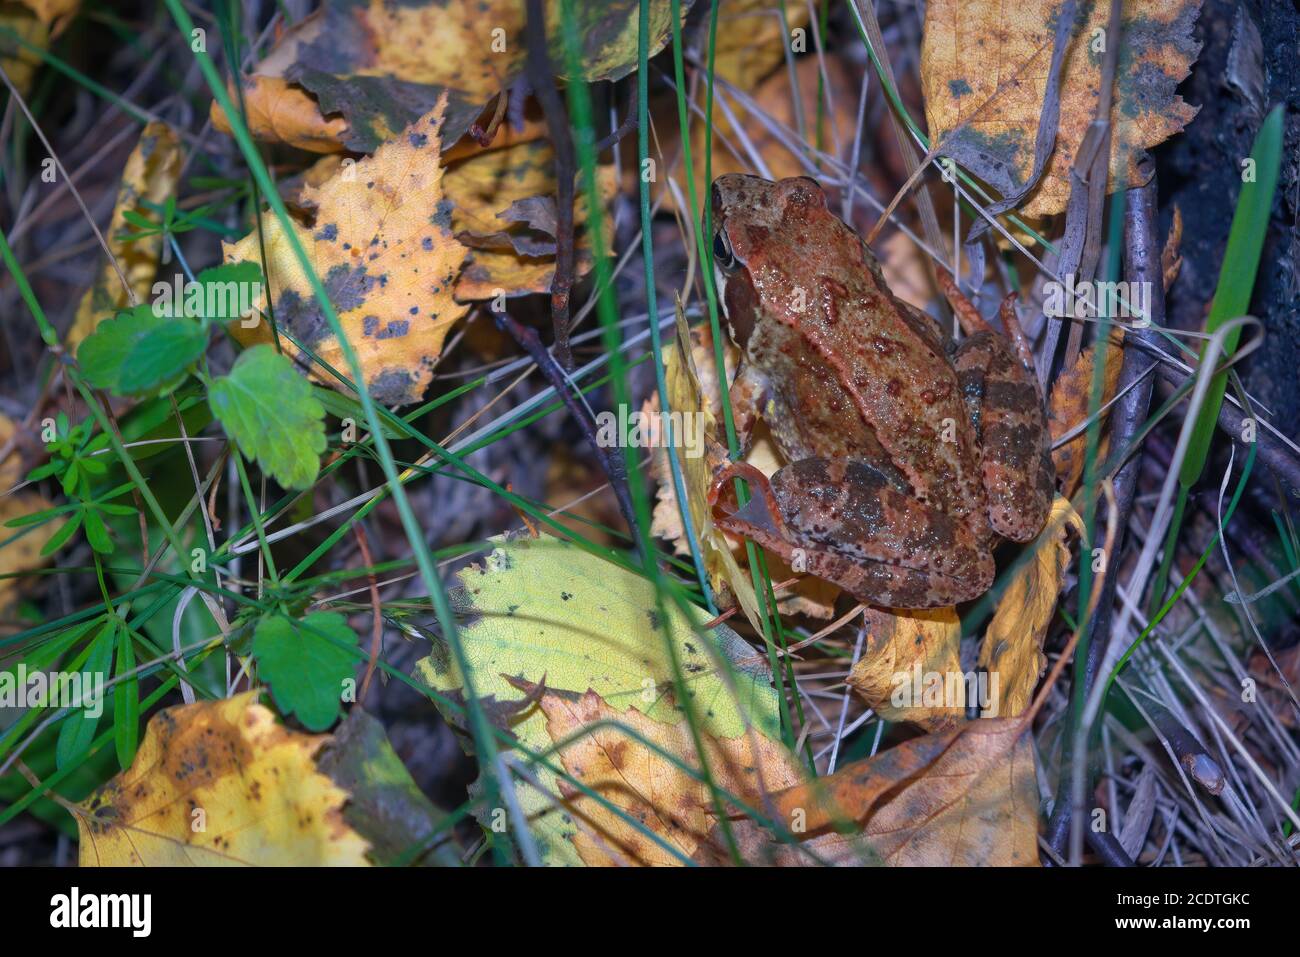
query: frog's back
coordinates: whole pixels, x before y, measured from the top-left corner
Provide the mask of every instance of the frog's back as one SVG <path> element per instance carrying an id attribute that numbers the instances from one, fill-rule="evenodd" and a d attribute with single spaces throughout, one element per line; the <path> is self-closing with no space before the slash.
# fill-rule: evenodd
<path id="1" fill-rule="evenodd" d="M 777 433 L 788 454 L 854 458 L 893 465 L 919 495 L 955 515 L 974 509 L 982 498 L 977 453 L 957 377 L 933 323 L 894 298 L 881 277 L 878 266 L 857 234 L 826 210 L 810 228 L 806 220 L 790 232 L 788 254 L 763 266 L 786 274 L 777 283 L 804 290 L 806 308 L 774 325 L 770 343 L 750 343 L 772 355 L 777 352 L 796 375 L 772 376 L 773 382 L 785 382 L 775 399 L 788 421 Z"/>

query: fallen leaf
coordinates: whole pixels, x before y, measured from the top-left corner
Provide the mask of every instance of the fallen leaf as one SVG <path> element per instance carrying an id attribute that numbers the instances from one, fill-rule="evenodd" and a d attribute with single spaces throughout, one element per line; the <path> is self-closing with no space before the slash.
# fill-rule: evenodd
<path id="1" fill-rule="evenodd" d="M 635 705 L 622 712 L 608 706 L 594 690 L 581 694 L 547 690 L 540 699 L 550 738 L 557 745 L 565 743 L 558 753 L 564 767 L 576 781 L 597 793 L 674 847 L 681 856 L 689 859 L 718 818 L 707 784 L 643 743 L 649 740 L 697 771 L 701 766 L 687 722 L 664 723 L 647 718 Z M 711 776 L 718 789 L 759 809 L 770 795 L 802 780 L 799 767 L 782 745 L 757 732 L 730 737 L 702 736 Z M 683 861 L 601 804 L 561 779 L 559 787 L 567 809 L 578 825 L 572 839 L 583 862 L 590 866 L 677 865 Z"/>
<path id="2" fill-rule="evenodd" d="M 137 230 L 127 222 L 126 214 L 130 212 L 155 223 L 160 218 L 144 204 L 162 205 L 175 191 L 180 173 L 182 154 L 179 135 L 165 123 L 155 121 L 147 124 L 127 161 L 105 239 L 138 301 L 148 301 L 163 245 L 162 233 L 131 237 Z M 73 349 L 96 329 L 98 324 L 130 304 L 130 298 L 119 274 L 111 262 L 106 262 L 92 285 L 80 301 L 74 321 L 66 337 L 67 346 Z"/>
<path id="3" fill-rule="evenodd" d="M 448 96 L 443 141 L 448 147 L 461 138 L 497 93 L 510 87 L 523 72 L 526 56 L 525 5 L 517 0 L 418 0 L 398 4 L 380 0 L 328 0 L 317 12 L 290 28 L 248 79 L 243 96 L 250 116 L 258 120 L 253 134 L 324 153 L 342 148 L 368 153 L 432 109 L 442 95 Z M 586 81 L 618 80 L 636 67 L 639 0 L 576 0 L 572 3 Z M 662 49 L 670 32 L 670 2 L 655 0 L 650 5 L 650 56 Z M 557 73 L 563 72 L 558 0 L 548 0 L 546 8 L 551 61 Z M 228 120 L 214 102 L 211 115 L 217 128 L 229 131 Z M 683 17 L 692 3 L 683 0 Z"/>
<path id="4" fill-rule="evenodd" d="M 1035 687 L 1046 665 L 1042 648 L 1048 627 L 1055 613 L 1070 556 L 1065 541 L 1067 526 L 1082 534 L 1082 521 L 1065 497 L 1056 496 L 1039 544 L 1029 546 L 1034 549 L 1028 561 L 1014 574 L 1000 598 L 981 645 L 979 666 L 986 671 L 991 707 L 985 711 L 990 716 L 1011 718 L 1022 714 L 1030 705 Z"/>
<path id="5" fill-rule="evenodd" d="M 468 310 L 452 296 L 467 250 L 451 236 L 451 209 L 443 194 L 439 150 L 442 104 L 395 139 L 381 146 L 373 156 L 345 165 L 320 187 L 303 186 L 305 200 L 316 207 L 315 227 L 291 224 L 335 306 L 344 334 L 357 354 L 371 393 L 378 402 L 394 406 L 417 401 L 425 390 L 449 327 Z M 267 284 L 272 293 L 276 323 L 336 370 L 347 372 L 347 363 L 275 214 L 263 213 L 262 226 L 237 243 L 223 245 L 226 262 L 261 262 L 260 249 L 265 248 Z M 250 329 L 237 322 L 229 326 L 233 335 L 247 345 L 272 341 L 271 325 L 263 320 Z M 323 384 L 342 388 L 336 379 L 313 365 L 309 374 Z M 298 347 L 284 340 L 286 354 L 300 356 Z M 266 311 L 266 289 L 258 300 L 258 309 Z"/>
<path id="6" fill-rule="evenodd" d="M 157 713 L 149 722 L 145 737 L 130 768 L 108 781 L 79 806 L 80 866 L 367 865 L 368 843 L 345 823 L 342 812 L 349 795 L 316 768 L 314 757 L 330 736 L 296 733 L 277 724 L 271 711 L 258 703 L 255 691 L 224 700 L 173 707 Z"/>
<path id="7" fill-rule="evenodd" d="M 1096 348 L 1094 344 L 1080 353 L 1074 365 L 1056 380 L 1048 404 L 1048 423 L 1054 448 L 1052 454 L 1059 490 L 1067 497 L 1072 496 L 1083 476 L 1087 443 L 1086 428 L 1060 446 L 1055 445 L 1065 436 L 1079 427 L 1087 419 L 1091 405 Z M 1122 331 L 1116 330 L 1111 333 L 1105 352 L 1104 384 L 1099 408 L 1103 409 L 1101 423 L 1103 427 L 1109 415 L 1107 404 L 1114 398 L 1123 361 Z"/>
<path id="8" fill-rule="evenodd" d="M 1024 185 L 1033 171 L 1035 145 L 1054 46 L 1055 25 L 1067 0 L 1029 0 L 1010 6 L 965 0 L 932 0 L 926 5 L 921 73 L 928 129 L 939 153 L 957 149 L 973 173 L 1008 195 Z M 1198 112 L 1174 92 L 1188 74 L 1201 48 L 1192 31 L 1202 0 L 1125 0 L 1113 107 L 1109 190 L 1144 183 L 1138 166 L 1148 150 L 1182 129 Z M 1060 75 L 1060 112 L 1055 144 L 1038 181 L 1019 211 L 1031 217 L 1064 211 L 1070 191 L 1069 173 L 1084 135 L 1096 112 L 1103 63 L 1098 44 L 1104 44 L 1110 4 L 1087 3 L 1079 5 L 1084 14 L 1073 30 Z"/>
<path id="9" fill-rule="evenodd" d="M 59 33 L 68 20 L 79 10 L 81 0 L 20 0 L 18 1 L 30 9 L 42 23 L 48 27 L 52 27 L 55 35 Z M 56 21 L 62 21 L 56 26 Z"/>
<path id="10" fill-rule="evenodd" d="M 732 631 L 722 626 L 701 633 L 696 630 L 711 616 L 693 607 L 689 617 L 670 602 L 666 622 L 660 620 L 652 582 L 566 542 L 546 535 L 501 542 L 484 563 L 462 571 L 450 598 L 460 618 L 459 639 L 473 672 L 476 694 L 501 704 L 524 697 L 518 683 L 545 684 L 547 691 L 582 694 L 591 689 L 619 715 L 634 707 L 654 721 L 672 725 L 682 719 L 682 705 L 674 694 L 673 671 L 663 635 L 665 627 L 675 646 L 701 730 L 717 738 L 736 738 L 750 725 L 770 738 L 778 737 L 778 703 L 765 663 L 753 659 L 753 650 Z M 524 786 L 516 790 L 544 863 L 580 863 L 574 842 L 578 826 L 551 802 L 560 795 L 558 776 L 540 764 L 531 769 L 542 789 Z M 416 664 L 415 677 L 443 695 L 459 696 L 465 683 L 444 639 L 424 628 L 418 632 L 433 641 L 432 654 Z M 530 753 L 551 750 L 545 715 L 536 707 L 504 713 L 507 728 Z M 738 700 L 733 697 L 715 662 L 729 660 Z M 446 710 L 447 720 L 464 727 L 464 716 Z"/>
<path id="11" fill-rule="evenodd" d="M 15 3 L 0 3 L 0 64 L 21 96 L 26 97 L 29 92 L 36 73 L 43 61 L 37 50 L 48 50 L 50 39 L 50 28 L 31 11 Z M 12 36 L 6 31 L 12 31 Z"/>
<path id="12" fill-rule="evenodd" d="M 452 207 L 452 233 L 471 250 L 456 286 L 456 297 L 462 301 L 491 299 L 503 293 L 508 296 L 549 292 L 554 274 L 555 239 L 554 196 L 556 190 L 553 149 L 548 142 L 537 140 L 506 148 L 481 152 L 448 166 L 442 184 Z M 575 204 L 576 260 L 578 276 L 592 268 L 591 239 L 585 228 L 588 203 L 585 192 L 581 192 Z M 597 178 L 603 202 L 608 203 L 616 191 L 617 182 L 612 165 L 599 167 Z M 613 247 L 613 217 L 604 215 L 605 249 Z"/>
<path id="13" fill-rule="evenodd" d="M 1182 264 L 1181 245 L 1183 230 L 1183 220 L 1180 208 L 1175 202 L 1173 206 L 1172 222 L 1161 255 L 1163 286 L 1166 292 L 1170 289 L 1180 273 Z"/>
<path id="14" fill-rule="evenodd" d="M 809 7 L 800 3 L 778 6 L 767 0 L 733 0 L 719 7 L 715 47 L 713 52 L 715 76 L 726 80 L 745 91 L 751 90 L 780 64 L 786 61 L 786 49 L 792 45 L 792 31 L 803 30 L 804 50 L 794 52 L 810 52 L 814 50 L 813 38 L 809 29 Z"/>
<path id="15" fill-rule="evenodd" d="M 933 732 L 954 728 L 965 720 L 967 682 L 960 661 L 961 626 L 954 607 L 919 610 L 884 610 L 868 606 L 865 610 L 866 640 L 860 659 L 849 672 L 848 683 L 879 716 L 888 721 L 907 721 Z"/>
<path id="16" fill-rule="evenodd" d="M 773 816 L 800 837 L 805 849 L 814 851 L 828 863 L 847 865 L 877 862 L 893 866 L 1037 866 L 1038 794 L 1033 743 L 1027 729 L 1020 721 L 1002 718 L 972 721 L 957 729 L 913 738 L 875 756 L 845 766 L 833 774 L 797 785 L 772 797 Z M 750 820 L 735 824 L 748 860 L 757 863 L 806 863 L 798 849 L 782 843 Z M 723 863 L 726 859 L 719 835 L 715 832 L 695 856 L 704 863 Z"/>

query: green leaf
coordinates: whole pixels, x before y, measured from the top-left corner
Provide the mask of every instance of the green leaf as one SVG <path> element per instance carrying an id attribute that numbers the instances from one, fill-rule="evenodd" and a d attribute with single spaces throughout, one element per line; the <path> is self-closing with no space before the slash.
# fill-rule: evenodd
<path id="1" fill-rule="evenodd" d="M 59 769 L 82 761 L 92 742 L 103 710 L 102 690 L 111 665 L 114 648 L 114 636 L 118 626 L 117 619 L 108 619 L 92 641 L 85 665 L 80 673 L 81 705 L 73 707 L 73 702 L 63 701 L 58 704 L 72 707 L 61 728 L 56 746 L 56 764 Z"/>
<path id="2" fill-rule="evenodd" d="M 183 379 L 187 368 L 203 353 L 207 339 L 203 328 L 191 320 L 157 317 L 148 304 L 141 304 L 101 323 L 78 349 L 77 357 L 87 381 L 95 387 L 120 395 L 136 395 L 161 392 L 178 384 Z"/>
<path id="3" fill-rule="evenodd" d="M 712 616 L 692 606 L 689 618 L 676 604 L 668 603 L 666 623 L 660 621 L 654 585 L 646 579 L 563 540 L 545 536 L 502 543 L 482 565 L 458 573 L 462 586 L 449 595 L 463 620 L 458 637 L 473 672 L 475 689 L 491 721 L 508 723 L 508 730 L 528 749 L 544 753 L 553 746 L 541 708 L 519 709 L 526 695 L 505 676 L 543 685 L 550 691 L 580 695 L 591 689 L 620 714 L 634 708 L 655 721 L 674 724 L 684 717 L 675 695 L 672 662 L 665 643 L 665 629 L 677 653 L 701 732 L 720 738 L 737 738 L 750 724 L 757 733 L 779 741 L 778 698 L 767 665 L 731 630 L 723 626 L 696 632 Z M 533 766 L 541 788 L 520 788 L 517 793 L 546 863 L 581 863 L 571 841 L 579 825 L 545 796 L 562 792 L 558 776 L 545 767 Z M 434 653 L 416 663 L 415 676 L 435 690 L 463 703 L 463 680 L 445 640 L 430 632 Z M 442 713 L 451 722 L 463 724 L 465 718 L 447 709 Z M 718 672 L 720 661 L 730 661 L 730 676 Z M 727 677 L 734 679 L 735 697 L 728 691 Z"/>
<path id="4" fill-rule="evenodd" d="M 82 525 L 84 510 L 79 509 L 50 539 L 41 550 L 42 557 L 52 554 L 62 547 Z"/>
<path id="5" fill-rule="evenodd" d="M 319 471 L 319 456 L 325 450 L 324 409 L 313 395 L 311 385 L 296 372 L 290 360 L 265 344 L 251 347 L 239 357 L 229 375 L 218 379 L 210 389 L 209 401 L 213 411 L 246 457 L 254 459 L 285 488 L 309 488 Z"/>
<path id="6" fill-rule="evenodd" d="M 294 714 L 307 730 L 325 731 L 337 720 L 345 682 L 354 680 L 357 656 L 353 651 L 359 641 L 341 613 L 318 612 L 307 616 L 299 622 L 280 616 L 264 618 L 256 626 L 253 641 L 253 654 L 257 662 L 259 678 L 269 684 L 277 707 L 284 714 Z"/>
<path id="7" fill-rule="evenodd" d="M 136 666 L 132 636 L 126 627 L 118 629 L 117 640 L 117 661 L 115 675 L 117 683 L 114 687 L 114 732 L 115 748 L 120 767 L 124 770 L 128 769 L 134 759 L 138 744 L 139 706 L 139 676 L 133 673 Z"/>
<path id="8" fill-rule="evenodd" d="M 1244 183 L 1235 209 L 1216 290 L 1204 331 L 1210 335 L 1226 322 L 1247 314 L 1268 227 L 1280 168 L 1284 134 L 1282 108 L 1279 104 L 1266 118 L 1255 140 L 1251 155 L 1255 168 L 1255 179 Z M 1180 485 L 1188 489 L 1199 480 L 1205 466 L 1227 383 L 1227 372 L 1215 376 L 1204 399 L 1180 470 Z M 1242 332 L 1239 327 L 1225 336 L 1220 362 L 1232 357 Z M 1202 357 L 1208 346 L 1202 346 Z"/>
<path id="9" fill-rule="evenodd" d="M 87 507 L 84 512 L 84 522 L 88 542 L 96 553 L 107 555 L 114 551 L 114 545 L 101 516 L 93 507 Z"/>

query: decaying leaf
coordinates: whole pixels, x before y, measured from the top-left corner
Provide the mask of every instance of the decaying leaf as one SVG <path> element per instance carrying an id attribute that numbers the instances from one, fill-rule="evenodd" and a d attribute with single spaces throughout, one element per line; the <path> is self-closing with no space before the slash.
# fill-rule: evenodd
<path id="1" fill-rule="evenodd" d="M 1052 455 L 1059 487 L 1063 495 L 1071 496 L 1081 480 L 1084 469 L 1087 441 L 1085 429 L 1058 447 L 1054 446 L 1086 421 L 1091 405 L 1096 344 L 1081 352 L 1073 366 L 1056 380 L 1048 404 L 1048 422 L 1054 447 Z M 1103 427 L 1109 415 L 1108 403 L 1114 398 L 1123 361 L 1122 331 L 1114 330 L 1106 346 L 1103 390 L 1100 403 Z"/>
<path id="2" fill-rule="evenodd" d="M 648 718 L 635 705 L 620 713 L 593 691 L 580 694 L 547 690 L 539 699 L 551 741 L 564 744 L 558 755 L 573 778 L 615 805 L 681 854 L 679 858 L 601 804 L 561 779 L 560 791 L 578 826 L 573 841 L 583 862 L 590 866 L 679 864 L 691 856 L 717 819 L 709 786 L 642 742 L 649 740 L 697 771 L 701 767 L 687 722 L 665 723 Z M 801 781 L 799 767 L 782 745 L 755 731 L 728 738 L 703 736 L 711 776 L 718 789 L 760 809 L 769 795 Z M 585 736 L 582 729 L 595 725 Z M 639 738 L 623 729 L 630 728 Z"/>
<path id="3" fill-rule="evenodd" d="M 179 135 L 165 123 L 157 121 L 147 124 L 127 161 L 111 219 L 104 237 L 138 301 L 148 301 L 163 244 L 163 236 L 159 233 L 132 237 L 137 230 L 125 219 L 128 212 L 157 223 L 159 217 L 144 204 L 161 205 L 175 191 L 181 167 L 182 154 Z M 72 326 L 67 335 L 67 345 L 72 349 L 93 332 L 98 324 L 129 304 L 130 299 L 112 262 L 106 262 L 95 281 L 82 298 Z"/>
<path id="4" fill-rule="evenodd" d="M 959 136 L 967 141 L 961 155 L 973 172 L 1007 194 L 1025 185 L 1034 167 L 1035 144 L 1054 47 L 1055 26 L 1067 0 L 1030 0 L 1012 5 L 991 4 L 970 0 L 932 0 L 926 4 L 921 76 L 929 131 L 940 154 L 946 141 Z M 1181 130 L 1197 113 L 1174 92 L 1201 50 L 1192 30 L 1201 6 L 1200 0 L 1125 0 L 1112 114 L 1111 190 L 1120 182 L 1132 187 L 1144 182 L 1138 167 L 1147 150 Z M 1061 212 L 1070 193 L 1069 171 L 1097 105 L 1110 3 L 1082 3 L 1060 74 L 1060 113 L 1055 145 L 1040 178 L 1022 207 L 1022 215 L 1035 216 Z"/>
<path id="5" fill-rule="evenodd" d="M 690 619 L 674 604 L 668 605 L 666 623 L 657 611 L 654 586 L 647 580 L 562 540 L 545 537 L 502 542 L 482 566 L 473 566 L 458 575 L 462 586 L 450 596 L 461 619 L 459 639 L 473 672 L 476 694 L 498 706 L 489 710 L 531 752 L 548 752 L 552 746 L 544 713 L 536 707 L 510 711 L 499 706 L 525 697 L 519 683 L 544 684 L 548 692 L 582 695 L 590 690 L 619 716 L 634 707 L 652 721 L 673 725 L 682 719 L 682 703 L 677 700 L 663 628 L 675 645 L 701 729 L 715 738 L 736 738 L 749 726 L 770 737 L 777 737 L 777 700 L 766 666 L 753 658 L 752 649 L 725 627 L 696 631 L 710 617 L 701 609 L 692 609 Z M 561 805 L 560 778 L 539 764 L 530 768 L 542 789 L 521 786 L 517 792 L 545 863 L 580 863 L 576 847 L 577 825 Z M 430 633 L 433 654 L 417 663 L 416 676 L 435 690 L 452 697 L 462 695 L 463 678 L 444 640 Z M 723 659 L 733 663 L 732 678 L 739 700 L 734 698 L 716 664 Z M 464 716 L 448 711 L 445 717 L 463 727 Z M 526 753 L 518 759 L 528 766 Z"/>
<path id="6" fill-rule="evenodd" d="M 525 6 L 520 0 L 418 0 L 398 4 L 379 0 L 329 0 L 315 13 L 289 29 L 247 80 L 244 97 L 256 134 L 322 153 L 342 148 L 368 153 L 431 110 L 443 94 L 448 97 L 443 140 L 449 146 L 461 138 L 495 94 L 510 87 L 522 74 L 526 57 Z M 636 67 L 639 0 L 575 0 L 572 7 L 581 45 L 585 80 L 618 80 Z M 670 3 L 666 0 L 651 2 L 651 56 L 662 48 L 670 33 Z M 560 0 L 548 0 L 546 7 L 551 60 L 557 72 L 561 72 Z M 230 125 L 215 102 L 212 111 L 215 126 L 228 131 Z M 691 2 L 681 3 L 684 16 Z"/>
<path id="7" fill-rule="evenodd" d="M 349 795 L 316 768 L 314 757 L 330 736 L 296 733 L 277 724 L 271 711 L 258 703 L 256 691 L 228 699 L 169 708 L 152 717 L 132 766 L 109 781 L 81 804 L 77 817 L 81 866 L 366 865 L 369 843 L 347 825 L 341 812 Z"/>
<path id="8" fill-rule="evenodd" d="M 293 229 L 332 300 L 349 343 L 358 355 L 369 390 L 378 402 L 396 406 L 418 400 L 427 386 L 448 328 L 468 310 L 452 296 L 467 250 L 451 235 L 451 208 L 443 194 L 439 156 L 443 103 L 368 158 L 344 166 L 320 187 L 304 186 L 305 201 L 317 210 L 311 229 L 294 222 Z M 334 368 L 346 372 L 347 362 L 277 217 L 269 212 L 262 215 L 262 229 L 223 249 L 226 262 L 260 262 L 262 247 L 276 324 Z M 232 323 L 230 332 L 247 345 L 272 340 L 271 323 L 263 321 L 248 329 Z M 313 366 L 310 374 L 325 385 L 340 385 L 333 376 Z M 282 343 L 289 355 L 301 355 L 287 339 Z M 267 293 L 264 289 L 257 305 L 265 313 Z"/>
<path id="9" fill-rule="evenodd" d="M 1022 714 L 1031 703 L 1034 690 L 1047 662 L 1042 649 L 1048 626 L 1055 612 L 1069 558 L 1064 538 L 1069 525 L 1082 535 L 1082 521 L 1065 497 L 1056 496 L 1043 533 L 1048 539 L 1034 547 L 1032 556 L 1014 575 L 1000 598 L 981 645 L 979 664 L 985 671 L 994 716 L 1011 718 Z"/>
<path id="10" fill-rule="evenodd" d="M 0 544 L 0 576 L 16 576 L 12 577 L 0 577 L 0 612 L 5 611 L 18 596 L 24 581 L 20 576 L 35 570 L 47 563 L 50 559 L 41 556 L 40 552 L 62 525 L 58 520 L 41 525 L 16 528 L 5 528 L 6 523 L 54 507 L 51 503 L 35 492 L 0 496 Z"/>
<path id="11" fill-rule="evenodd" d="M 555 202 L 554 151 L 547 141 L 537 140 L 506 148 L 481 152 L 448 166 L 442 184 L 452 207 L 452 232 L 470 250 L 465 267 L 457 283 L 456 296 L 463 301 L 491 299 L 504 292 L 506 296 L 549 292 L 554 273 L 555 239 Z M 591 238 L 586 232 L 587 198 L 584 190 L 575 203 L 576 265 L 579 276 L 591 269 Z M 618 188 L 612 165 L 600 167 L 597 178 L 603 201 L 608 202 Z M 612 249 L 613 219 L 606 214 L 602 219 L 606 233 L 604 247 Z"/>
<path id="12" fill-rule="evenodd" d="M 893 866 L 1037 866 L 1038 795 L 1033 744 L 1026 726 L 1017 720 L 1000 718 L 972 721 L 955 730 L 915 737 L 875 756 L 843 767 L 832 775 L 795 786 L 773 797 L 774 817 L 788 826 L 801 823 L 805 829 L 796 833 L 806 848 L 831 864 L 883 863 Z M 747 820 L 734 824 L 746 859 L 758 863 L 807 863 L 807 857 Z M 719 834 L 715 832 L 696 854 L 698 861 L 723 864 L 728 859 Z"/>
<path id="13" fill-rule="evenodd" d="M 964 721 L 967 696 L 966 680 L 960 661 L 961 622 L 953 607 L 924 610 L 890 611 L 869 607 L 865 609 L 866 641 L 860 658 L 850 671 L 848 682 L 877 714 L 888 721 L 907 721 L 931 731 L 949 730 Z"/>

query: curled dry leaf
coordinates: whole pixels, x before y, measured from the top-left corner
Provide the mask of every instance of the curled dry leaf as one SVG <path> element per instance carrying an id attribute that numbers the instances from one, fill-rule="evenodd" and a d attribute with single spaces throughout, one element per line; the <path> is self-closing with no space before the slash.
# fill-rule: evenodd
<path id="1" fill-rule="evenodd" d="M 890 721 L 906 721 L 931 731 L 950 730 L 965 721 L 966 683 L 960 660 L 961 621 L 952 607 L 924 610 L 890 611 L 869 607 L 865 610 L 866 640 L 860 659 L 849 672 L 848 683 L 879 716 Z"/>
<path id="2" fill-rule="evenodd" d="M 470 250 L 464 271 L 456 284 L 456 296 L 463 301 L 491 299 L 504 292 L 507 296 L 549 292 L 554 273 L 555 241 L 555 200 L 554 151 L 548 142 L 540 140 L 478 153 L 447 167 L 443 183 L 448 200 L 452 203 L 452 232 Z M 592 267 L 591 238 L 586 229 L 588 201 L 584 190 L 575 203 L 576 263 L 578 276 Z M 601 166 L 596 175 L 603 202 L 611 200 L 618 186 L 612 166 Z M 606 249 L 613 249 L 613 218 L 602 216 Z"/>
<path id="3" fill-rule="evenodd" d="M 753 863 L 808 864 L 808 851 L 833 864 L 883 863 L 894 866 L 1037 866 L 1038 795 L 1033 743 L 1023 722 L 1002 718 L 972 721 L 958 729 L 910 739 L 876 756 L 847 765 L 832 775 L 794 786 L 772 797 L 773 813 L 802 842 L 799 848 L 782 843 L 752 821 L 740 820 L 734 826 L 745 858 Z M 729 859 L 717 829 L 695 855 L 701 862 L 724 863 Z"/>
<path id="4" fill-rule="evenodd" d="M 983 640 L 979 660 L 980 667 L 986 671 L 989 702 L 986 713 L 992 716 L 1013 718 L 1023 713 L 1031 703 L 1034 690 L 1047 662 L 1042 649 L 1048 626 L 1055 612 L 1069 558 L 1065 542 L 1067 525 L 1082 534 L 1082 521 L 1065 497 L 1056 496 L 1045 527 L 1026 563 L 1017 570 L 1000 598 Z"/>
<path id="5" fill-rule="evenodd" d="M 1183 219 L 1179 206 L 1174 203 L 1171 226 L 1161 255 L 1163 286 L 1166 291 L 1171 288 L 1181 270 L 1182 263 L 1181 244 L 1183 229 Z"/>
<path id="6" fill-rule="evenodd" d="M 510 87 L 523 72 L 526 57 L 525 6 L 520 0 L 429 0 L 395 3 L 384 0 L 328 0 L 318 11 L 290 28 L 245 82 L 244 99 L 256 136 L 319 152 L 345 149 L 369 153 L 433 108 L 442 95 L 448 98 L 443 139 L 448 146 L 461 138 L 495 94 Z M 575 0 L 573 5 L 587 81 L 620 79 L 636 67 L 639 0 Z M 670 3 L 666 0 L 651 2 L 651 56 L 661 49 L 670 33 Z M 547 0 L 547 32 L 557 73 L 562 62 L 559 0 Z M 212 104 L 213 125 L 228 132 L 230 123 L 216 103 Z M 685 16 L 690 0 L 681 4 Z"/>
<path id="7" fill-rule="evenodd" d="M 708 785 L 644 743 L 650 741 L 698 772 L 701 766 L 687 721 L 668 723 L 652 720 L 635 707 L 619 712 L 590 690 L 582 694 L 547 690 L 539 699 L 551 741 L 564 745 L 557 754 L 572 777 L 622 810 L 676 850 L 679 857 L 647 837 L 642 831 L 562 779 L 559 785 L 566 809 L 578 825 L 572 839 L 582 861 L 589 866 L 678 864 L 692 855 L 718 819 Z M 802 780 L 799 766 L 782 745 L 754 730 L 734 737 L 702 736 L 711 776 L 718 789 L 760 809 L 771 795 Z"/>
<path id="8" fill-rule="evenodd" d="M 1013 5 L 990 4 L 974 0 L 932 0 L 926 5 L 921 70 L 928 128 L 940 154 L 946 139 L 958 136 L 971 141 L 962 154 L 973 172 L 1007 194 L 1024 185 L 1033 169 L 1036 138 L 1054 46 L 1054 28 L 1067 0 L 1029 0 Z M 1202 0 L 1124 0 L 1122 11 L 1122 34 L 1111 123 L 1110 189 L 1144 183 L 1139 167 L 1146 151 L 1181 130 L 1198 112 L 1174 92 L 1201 50 L 1192 33 Z M 1110 3 L 1082 3 L 1060 74 L 1060 113 L 1055 145 L 1039 180 L 1020 211 L 1026 217 L 1063 212 L 1070 192 L 1069 173 L 1084 135 L 1096 112 Z"/>
<path id="9" fill-rule="evenodd" d="M 127 161 L 105 238 L 137 300 L 147 300 L 156 273 L 163 242 L 163 236 L 157 233 L 133 238 L 136 229 L 125 219 L 128 212 L 157 223 L 159 217 L 144 204 L 162 205 L 175 191 L 180 171 L 182 155 L 179 136 L 168 124 L 155 121 L 147 124 Z M 98 324 L 130 304 L 130 298 L 113 263 L 106 262 L 90 289 L 84 294 L 67 337 L 67 347 L 73 348 L 94 331 Z"/>
<path id="10" fill-rule="evenodd" d="M 1087 442 L 1086 430 L 1081 431 L 1063 444 L 1056 446 L 1066 435 L 1079 428 L 1087 419 L 1091 405 L 1096 344 L 1080 353 L 1074 365 L 1056 380 L 1048 404 L 1048 424 L 1054 446 L 1052 456 L 1060 491 L 1067 496 L 1071 496 L 1081 480 L 1084 468 Z M 1109 415 L 1108 403 L 1114 398 L 1123 361 L 1122 330 L 1113 330 L 1104 350 L 1104 381 L 1100 404 L 1103 427 Z"/>
<path id="11" fill-rule="evenodd" d="M 359 358 L 369 390 L 376 400 L 392 406 L 418 401 L 427 386 L 447 331 L 468 309 L 452 296 L 467 250 L 451 234 L 451 205 L 443 196 L 439 137 L 443 103 L 369 157 L 342 167 L 320 187 L 303 186 L 303 202 L 317 210 L 311 229 L 294 222 L 292 228 L 335 306 L 344 333 Z M 347 364 L 277 216 L 270 212 L 262 215 L 262 227 L 236 243 L 223 245 L 226 262 L 259 261 L 265 248 L 265 271 L 277 325 L 336 369 L 346 372 Z M 249 329 L 235 322 L 230 331 L 246 345 L 271 341 L 274 331 L 265 319 Z M 336 378 L 313 366 L 310 374 L 325 385 L 338 386 Z M 299 356 L 299 349 L 286 339 L 282 346 L 290 355 Z M 264 288 L 256 306 L 265 313 L 267 292 Z"/>
<path id="12" fill-rule="evenodd" d="M 314 757 L 331 736 L 297 733 L 277 724 L 272 711 L 257 703 L 257 692 L 249 692 L 226 700 L 173 707 L 153 716 L 131 767 L 114 777 L 81 804 L 77 813 L 81 866 L 367 865 L 368 842 L 348 826 L 341 812 L 349 794 L 316 768 Z"/>

